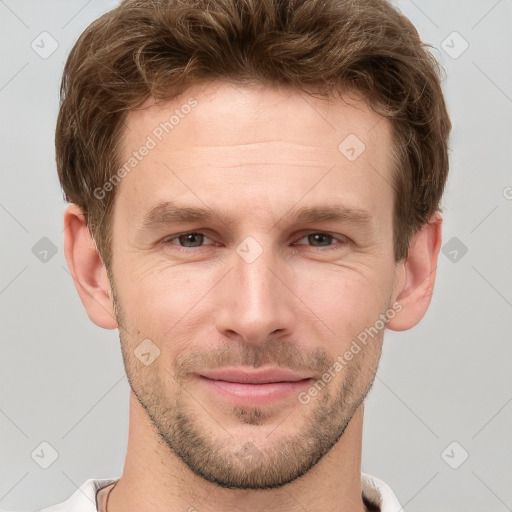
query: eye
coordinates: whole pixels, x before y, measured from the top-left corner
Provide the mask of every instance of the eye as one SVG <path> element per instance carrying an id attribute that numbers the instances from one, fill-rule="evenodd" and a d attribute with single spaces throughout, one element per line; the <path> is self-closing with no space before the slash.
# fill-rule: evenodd
<path id="1" fill-rule="evenodd" d="M 198 248 L 211 244 L 206 244 L 207 241 L 212 242 L 212 240 L 203 233 L 199 232 L 187 232 L 185 233 L 177 234 L 167 238 L 161 242 L 165 245 L 175 246 L 177 249 L 186 251 L 190 249 Z M 339 248 L 339 244 L 343 245 L 347 243 L 347 240 L 341 236 L 337 237 L 328 233 L 320 232 L 314 232 L 306 235 L 296 242 L 297 245 L 309 245 L 313 247 L 324 248 L 334 248 L 332 249 Z"/>
<path id="2" fill-rule="evenodd" d="M 344 244 L 348 241 L 341 237 L 336 237 L 328 233 L 320 232 L 315 233 L 311 233 L 307 235 L 300 239 L 297 243 L 300 245 L 305 245 L 304 243 L 300 243 L 304 240 L 308 240 L 306 242 L 314 247 L 328 247 L 334 245 L 338 242 Z"/>
<path id="3" fill-rule="evenodd" d="M 202 247 L 204 240 L 211 240 L 202 233 L 198 232 L 188 232 L 186 233 L 178 234 L 164 240 L 163 243 L 166 245 L 177 245 L 183 248 L 191 248 Z"/>

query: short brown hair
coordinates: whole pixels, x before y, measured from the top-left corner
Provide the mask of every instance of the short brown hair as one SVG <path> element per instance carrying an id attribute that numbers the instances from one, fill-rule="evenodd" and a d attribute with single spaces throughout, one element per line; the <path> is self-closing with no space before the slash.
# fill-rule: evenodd
<path id="1" fill-rule="evenodd" d="M 307 92 L 316 89 L 324 94 L 352 90 L 360 92 L 373 110 L 390 119 L 393 127 L 396 162 L 393 179 L 395 198 L 393 230 L 395 261 L 406 258 L 411 237 L 438 211 L 448 172 L 448 138 L 451 126 L 440 84 L 440 68 L 410 21 L 384 0 L 125 0 L 116 8 L 97 19 L 81 34 L 66 62 L 61 87 L 61 102 L 56 131 L 56 162 L 65 199 L 81 207 L 107 270 L 111 264 L 111 217 L 115 196 L 115 190 L 98 200 L 93 191 L 105 184 L 119 169 L 125 115 L 151 97 L 160 100 L 172 99 L 191 85 L 220 79 L 273 86 L 285 85 Z"/>

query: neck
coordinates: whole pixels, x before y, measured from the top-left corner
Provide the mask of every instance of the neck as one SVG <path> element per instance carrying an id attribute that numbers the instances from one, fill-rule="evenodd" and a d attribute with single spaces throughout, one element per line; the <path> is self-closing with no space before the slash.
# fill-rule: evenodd
<path id="1" fill-rule="evenodd" d="M 194 474 L 161 439 L 134 395 L 130 393 L 130 422 L 127 452 L 123 472 L 109 497 L 108 512 L 135 512 L 141 510 L 156 512 L 163 509 L 170 511 L 231 512 L 235 510 L 250 510 L 254 512 L 295 512 L 307 510 L 311 512 L 366 512 L 362 497 L 360 476 L 363 406 L 359 407 L 339 441 L 320 461 L 303 476 L 280 488 L 267 490 L 246 490 L 226 489 L 213 484 Z"/>

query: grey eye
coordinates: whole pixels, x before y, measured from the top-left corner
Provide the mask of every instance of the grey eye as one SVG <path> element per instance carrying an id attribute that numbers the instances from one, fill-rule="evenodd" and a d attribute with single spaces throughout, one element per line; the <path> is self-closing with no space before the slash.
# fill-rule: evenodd
<path id="1" fill-rule="evenodd" d="M 312 233 L 305 237 L 311 245 L 319 247 L 332 245 L 334 238 L 333 236 L 325 233 Z"/>
<path id="2" fill-rule="evenodd" d="M 185 247 L 197 247 L 201 246 L 204 241 L 204 235 L 200 233 L 185 233 L 177 237 L 179 244 Z"/>

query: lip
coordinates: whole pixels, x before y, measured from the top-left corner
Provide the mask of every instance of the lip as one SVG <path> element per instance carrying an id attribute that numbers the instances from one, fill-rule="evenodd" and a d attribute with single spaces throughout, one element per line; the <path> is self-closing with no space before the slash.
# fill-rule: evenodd
<path id="1" fill-rule="evenodd" d="M 205 377 L 211 380 L 216 380 L 235 383 L 254 384 L 262 384 L 282 382 L 295 382 L 311 378 L 311 375 L 300 375 L 290 370 L 279 368 L 264 368 L 256 370 L 252 369 L 234 368 L 227 368 L 225 369 L 202 372 L 200 376 Z"/>
<path id="2" fill-rule="evenodd" d="M 252 369 L 231 368 L 220 370 L 204 372 L 198 376 L 200 381 L 210 392 L 239 406 L 268 406 L 274 403 L 292 396 L 297 396 L 300 391 L 311 384 L 312 377 L 299 375 L 289 370 L 274 368 L 256 370 Z"/>

